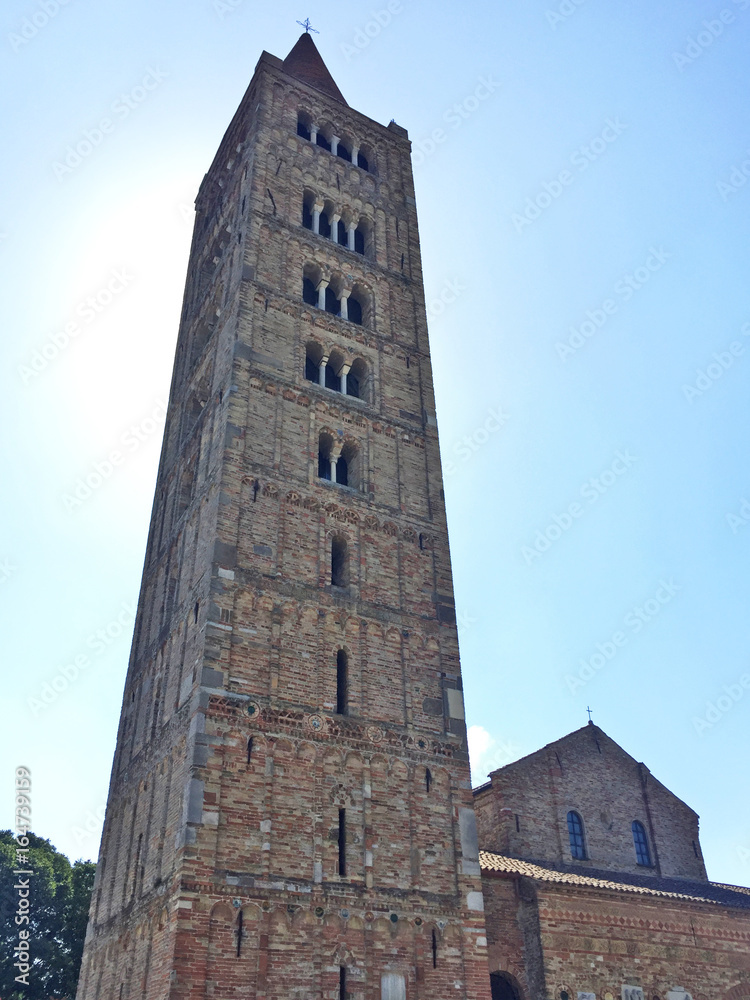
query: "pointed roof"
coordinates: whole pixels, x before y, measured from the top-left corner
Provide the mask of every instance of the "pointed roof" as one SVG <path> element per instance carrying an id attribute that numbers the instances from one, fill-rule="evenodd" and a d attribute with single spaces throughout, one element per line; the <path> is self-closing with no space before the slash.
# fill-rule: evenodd
<path id="1" fill-rule="evenodd" d="M 314 88 L 342 103 L 347 104 L 324 62 L 310 34 L 306 31 L 300 37 L 283 62 L 283 70 L 301 82 Z"/>

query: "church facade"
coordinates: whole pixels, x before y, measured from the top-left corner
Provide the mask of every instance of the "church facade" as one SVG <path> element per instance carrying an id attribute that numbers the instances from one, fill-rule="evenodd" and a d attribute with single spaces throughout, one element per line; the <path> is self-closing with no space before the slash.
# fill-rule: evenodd
<path id="1" fill-rule="evenodd" d="M 490 1000 L 481 880 L 469 769 L 454 605 L 409 142 L 405 129 L 374 122 L 348 106 L 306 32 L 284 61 L 265 52 L 200 189 L 163 446 L 78 994 L 79 1000 L 321 997 L 330 1000 L 404 1000 L 418 997 Z"/>
<path id="2" fill-rule="evenodd" d="M 750 889 L 709 882 L 700 846 L 697 815 L 600 729 L 591 724 L 492 774 L 488 783 L 475 789 L 493 1000 L 538 1000 L 747 1000 L 750 996 Z"/>

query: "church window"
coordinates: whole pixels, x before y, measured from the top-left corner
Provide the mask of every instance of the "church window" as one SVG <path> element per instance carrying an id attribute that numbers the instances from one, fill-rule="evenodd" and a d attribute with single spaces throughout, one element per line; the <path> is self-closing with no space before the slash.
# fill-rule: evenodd
<path id="1" fill-rule="evenodd" d="M 432 946 L 432 962 L 433 968 L 437 968 L 437 951 L 438 949 L 437 936 L 436 932 L 433 928 L 431 937 L 433 938 L 431 944 Z"/>
<path id="2" fill-rule="evenodd" d="M 357 166 L 366 171 L 369 171 L 369 162 L 366 156 L 360 151 L 357 156 Z"/>
<path id="3" fill-rule="evenodd" d="M 306 346 L 305 353 L 305 379 L 316 384 L 319 383 L 320 364 L 322 359 L 323 353 L 321 346 L 315 342 L 310 341 Z"/>
<path id="4" fill-rule="evenodd" d="M 349 321 L 357 325 L 363 325 L 363 312 L 362 305 L 359 299 L 353 294 L 348 298 L 348 317 Z"/>
<path id="5" fill-rule="evenodd" d="M 303 300 L 305 303 L 314 307 L 317 306 L 318 300 L 317 290 L 312 280 L 308 277 L 303 277 Z"/>
<path id="6" fill-rule="evenodd" d="M 431 787 L 433 781 L 433 777 L 431 772 L 429 768 L 425 768 L 425 782 L 426 790 L 429 794 Z"/>
<path id="7" fill-rule="evenodd" d="M 302 223 L 303 227 L 309 230 L 313 230 L 313 222 L 312 201 L 311 197 L 306 196 L 303 200 L 302 209 Z"/>
<path id="8" fill-rule="evenodd" d="M 348 162 L 352 162 L 351 152 L 343 142 L 339 141 L 337 149 L 337 156 L 343 159 Z"/>
<path id="9" fill-rule="evenodd" d="M 323 133 L 319 131 L 316 137 L 316 144 L 330 152 L 331 150 L 331 142 L 327 139 Z"/>
<path id="10" fill-rule="evenodd" d="M 355 252 L 364 255 L 365 253 L 365 236 L 363 231 L 358 227 L 355 231 Z"/>
<path id="11" fill-rule="evenodd" d="M 340 316 L 340 301 L 331 287 L 327 286 L 325 290 L 325 311 L 336 316 Z"/>
<path id="12" fill-rule="evenodd" d="M 651 867 L 651 860 L 647 837 L 643 824 L 636 820 L 631 825 L 637 862 L 639 866 Z"/>
<path id="13" fill-rule="evenodd" d="M 520 989 L 516 981 L 510 974 L 503 972 L 494 972 L 490 974 L 491 996 L 492 1000 L 519 1000 L 521 993 Z M 569 1000 L 567 993 L 564 998 L 564 1000 Z M 563 1000 L 562 992 L 559 1000 Z"/>
<path id="14" fill-rule="evenodd" d="M 347 394 L 356 398 L 363 398 L 363 391 L 366 374 L 366 365 L 362 359 L 356 359 L 352 365 L 349 373 L 347 377 Z"/>
<path id="15" fill-rule="evenodd" d="M 339 971 L 339 1000 L 346 1000 L 347 996 L 346 988 L 347 972 L 346 966 L 341 965 Z"/>
<path id="16" fill-rule="evenodd" d="M 342 220 L 339 220 L 337 226 L 337 241 L 340 245 L 347 246 L 348 244 L 348 232 L 346 226 Z"/>
<path id="17" fill-rule="evenodd" d="M 254 742 L 253 737 L 249 737 L 247 741 L 247 763 L 249 764 L 251 763 L 253 748 L 253 744 Z"/>
<path id="18" fill-rule="evenodd" d="M 585 860 L 587 857 L 585 843 L 583 822 L 580 814 L 575 811 L 569 811 L 567 815 L 567 823 L 569 835 L 570 848 L 572 857 L 577 860 Z"/>
<path id="19" fill-rule="evenodd" d="M 338 873 L 340 877 L 346 877 L 346 810 L 340 807 L 339 812 L 338 841 Z"/>
<path id="20" fill-rule="evenodd" d="M 331 238 L 331 224 L 328 212 L 324 211 L 320 213 L 319 224 L 319 234 L 326 238 Z"/>
<path id="21" fill-rule="evenodd" d="M 243 911 L 240 909 L 238 916 L 237 927 L 237 936 L 236 957 L 241 957 L 243 930 Z"/>
<path id="22" fill-rule="evenodd" d="M 344 715 L 348 715 L 348 657 L 344 650 L 337 651 L 337 686 L 336 709 L 337 714 Z"/>
<path id="23" fill-rule="evenodd" d="M 311 139 L 310 124 L 309 118 L 301 113 L 298 115 L 297 128 L 297 135 L 309 141 Z"/>
<path id="24" fill-rule="evenodd" d="M 331 558 L 331 586 L 344 587 L 348 586 L 349 580 L 349 558 L 348 547 L 346 539 L 341 536 L 335 536 L 332 541 Z"/>
<path id="25" fill-rule="evenodd" d="M 318 463 L 318 478 L 330 481 L 332 477 L 331 472 L 331 452 L 333 445 L 333 440 L 330 434 L 324 433 L 319 436 Z"/>
<path id="26" fill-rule="evenodd" d="M 333 364 L 329 362 L 325 367 L 325 387 L 334 391 L 339 392 L 341 391 L 341 378 L 336 372 L 336 370 Z"/>

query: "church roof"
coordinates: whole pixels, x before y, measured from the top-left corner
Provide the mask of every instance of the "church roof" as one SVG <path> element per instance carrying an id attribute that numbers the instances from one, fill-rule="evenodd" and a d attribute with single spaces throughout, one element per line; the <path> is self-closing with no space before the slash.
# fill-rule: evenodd
<path id="1" fill-rule="evenodd" d="M 298 80 L 316 89 L 338 101 L 346 105 L 347 103 L 333 79 L 320 54 L 310 34 L 306 31 L 300 37 L 283 62 L 284 71 Z"/>
<path id="2" fill-rule="evenodd" d="M 602 872 L 595 869 L 575 868 L 530 862 L 480 850 L 479 857 L 482 873 L 494 873 L 529 877 L 535 881 L 611 890 L 642 895 L 664 897 L 693 902 L 711 903 L 750 909 L 750 889 L 718 883 L 634 875 L 627 873 Z"/>

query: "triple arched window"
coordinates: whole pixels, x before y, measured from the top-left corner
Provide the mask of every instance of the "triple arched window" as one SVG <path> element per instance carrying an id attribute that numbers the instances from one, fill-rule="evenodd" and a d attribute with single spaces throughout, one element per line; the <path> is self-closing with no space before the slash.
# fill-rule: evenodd
<path id="1" fill-rule="evenodd" d="M 329 124 L 316 124 L 311 114 L 305 111 L 299 111 L 297 119 L 297 135 L 302 138 L 367 172 L 374 173 L 374 153 L 368 145 L 362 145 L 352 136 L 344 134 L 337 135 L 333 126 Z"/>
<path id="2" fill-rule="evenodd" d="M 306 345 L 305 368 L 304 374 L 307 380 L 324 388 L 352 397 L 365 400 L 369 398 L 369 381 L 367 365 L 362 358 L 357 358 L 353 361 L 348 361 L 340 350 L 334 349 L 329 353 L 317 342 L 311 341 Z"/>
<path id="3" fill-rule="evenodd" d="M 339 211 L 331 201 L 321 199 L 312 191 L 306 190 L 303 196 L 301 221 L 303 227 L 352 251 L 365 256 L 371 256 L 373 227 L 371 221 L 364 216 L 358 218 L 349 210 Z"/>
<path id="4" fill-rule="evenodd" d="M 321 268 L 315 265 L 308 264 L 303 268 L 302 297 L 304 303 L 360 326 L 371 326 L 372 308 L 372 297 L 364 285 L 356 281 L 352 284 L 347 283 L 341 274 L 335 274 L 330 277 L 323 277 Z"/>

